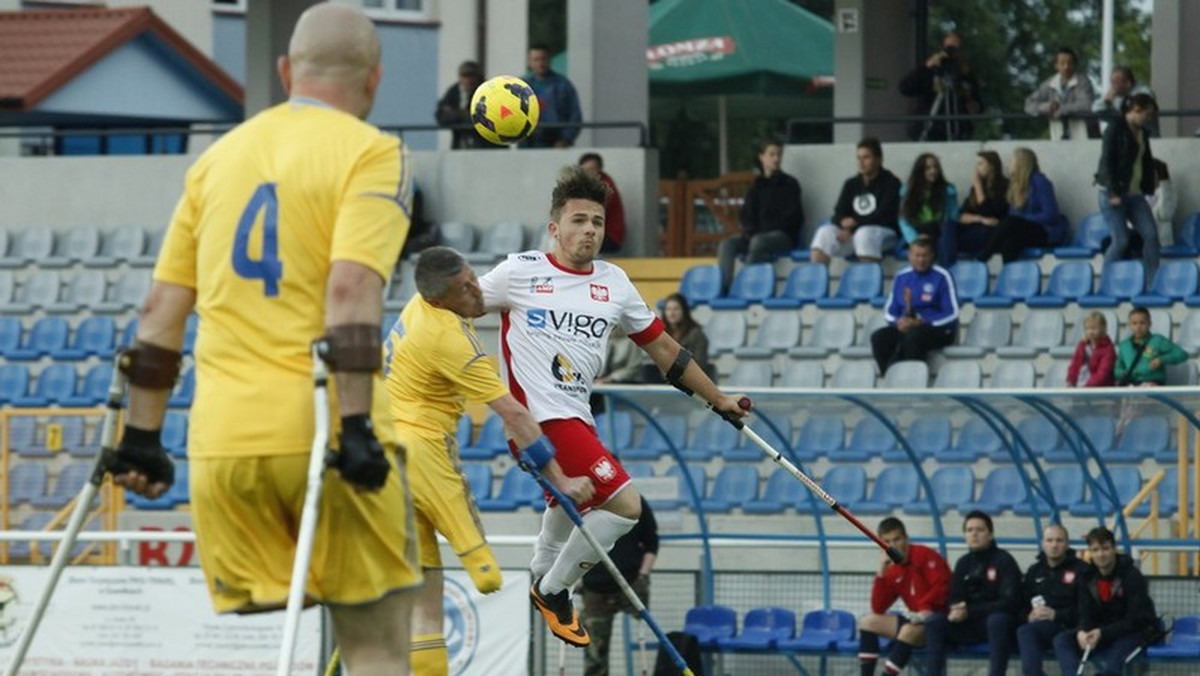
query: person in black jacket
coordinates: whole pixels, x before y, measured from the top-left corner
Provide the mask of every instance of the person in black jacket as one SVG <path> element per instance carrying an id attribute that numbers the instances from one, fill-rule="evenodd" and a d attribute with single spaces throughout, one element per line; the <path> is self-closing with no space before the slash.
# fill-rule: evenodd
<path id="1" fill-rule="evenodd" d="M 1096 667 L 1095 673 L 1101 676 L 1119 676 L 1123 673 L 1125 658 L 1145 642 L 1147 637 L 1156 630 L 1156 611 L 1145 579 L 1129 557 L 1117 553 L 1113 533 L 1106 528 L 1098 527 L 1088 532 L 1087 541 L 1091 563 L 1085 570 L 1080 594 L 1078 627 L 1059 633 L 1054 640 L 1054 649 L 1063 674 L 1075 674 L 1078 670 L 1082 653 L 1090 647 L 1089 663 Z"/>
<path id="2" fill-rule="evenodd" d="M 1100 210 L 1108 226 L 1111 242 L 1105 253 L 1104 262 L 1105 266 L 1128 257 L 1131 237 L 1126 222 L 1131 223 L 1142 240 L 1142 254 L 1146 288 L 1150 287 L 1159 264 L 1160 246 L 1156 221 L 1146 198 L 1154 195 L 1156 171 L 1149 138 L 1145 125 L 1153 116 L 1157 108 L 1155 101 L 1150 95 L 1142 93 L 1126 98 L 1123 105 L 1123 115 L 1110 123 L 1104 133 L 1100 158 L 1095 180 L 1100 187 L 1098 199 Z"/>
<path id="3" fill-rule="evenodd" d="M 723 291 L 728 291 L 732 281 L 736 257 L 746 253 L 746 263 L 771 262 L 774 258 L 788 254 L 796 246 L 804 220 L 801 186 L 797 179 L 781 171 L 782 145 L 775 141 L 764 141 L 759 148 L 758 161 L 761 170 L 745 196 L 739 219 L 742 234 L 721 241 L 718 252 L 718 262 L 722 277 Z"/>
<path id="4" fill-rule="evenodd" d="M 852 252 L 862 261 L 876 261 L 894 247 L 899 237 L 899 214 L 901 181 L 891 172 L 882 166 L 883 156 L 881 144 L 877 138 L 868 137 L 861 140 L 856 147 L 858 173 L 845 181 L 835 207 L 832 222 L 818 227 L 811 244 L 811 261 L 826 265 L 834 255 L 848 255 Z"/>
<path id="5" fill-rule="evenodd" d="M 933 54 L 901 80 L 899 88 L 902 95 L 915 99 L 916 115 L 928 115 L 927 121 L 910 123 L 908 131 L 911 140 L 963 140 L 972 138 L 973 128 L 971 120 L 951 120 L 946 118 L 949 114 L 962 115 L 978 114 L 983 111 L 978 80 L 965 59 L 961 34 L 950 32 L 943 37 L 941 50 Z M 939 105 L 934 109 L 935 101 Z"/>
<path id="6" fill-rule="evenodd" d="M 1052 524 L 1043 531 L 1041 550 L 1036 561 L 1026 572 L 1023 586 L 1027 623 L 1018 628 L 1016 634 L 1024 676 L 1045 676 L 1042 666 L 1042 654 L 1051 648 L 1056 635 L 1077 625 L 1079 594 L 1086 564 L 1076 557 L 1074 550 L 1070 548 L 1067 530 L 1060 524 Z"/>
<path id="7" fill-rule="evenodd" d="M 994 543 L 992 519 L 986 514 L 978 510 L 967 513 L 963 526 L 968 552 L 957 561 L 951 583 L 948 612 L 934 614 L 926 623 L 926 645 L 929 663 L 926 673 L 930 676 L 945 676 L 948 647 L 969 645 L 987 642 L 989 650 L 989 676 L 1005 676 L 1020 600 L 1021 572 L 1014 558 Z"/>
<path id="8" fill-rule="evenodd" d="M 447 89 L 439 102 L 435 111 L 435 119 L 438 125 L 444 127 L 470 125 L 470 103 L 475 91 L 483 81 L 483 71 L 476 61 L 463 61 L 458 68 L 458 81 Z M 485 141 L 471 128 L 465 127 L 452 130 L 452 149 L 481 148 L 495 148 L 499 147 Z"/>

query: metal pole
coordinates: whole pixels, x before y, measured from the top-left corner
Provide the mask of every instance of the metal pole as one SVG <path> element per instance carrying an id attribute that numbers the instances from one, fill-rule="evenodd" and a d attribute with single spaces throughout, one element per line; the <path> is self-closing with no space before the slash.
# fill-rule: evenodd
<path id="1" fill-rule="evenodd" d="M 1107 79 L 1113 68 L 1114 5 L 1113 0 L 1103 0 L 1102 19 L 1101 72 L 1100 76 L 1101 84 L 1100 92 L 1107 91 Z"/>

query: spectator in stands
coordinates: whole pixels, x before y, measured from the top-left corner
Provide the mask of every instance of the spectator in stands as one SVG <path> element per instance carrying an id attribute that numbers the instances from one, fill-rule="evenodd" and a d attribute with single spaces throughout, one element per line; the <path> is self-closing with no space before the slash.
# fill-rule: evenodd
<path id="1" fill-rule="evenodd" d="M 1066 383 L 1066 387 L 1109 387 L 1115 384 L 1113 372 L 1116 359 L 1116 351 L 1113 343 L 1107 334 L 1107 322 L 1103 313 L 1096 311 L 1091 311 L 1083 318 L 1084 326 L 1083 336 L 1076 348 L 1068 368 Z"/>
<path id="2" fill-rule="evenodd" d="M 1159 242 L 1162 247 L 1170 246 L 1175 243 L 1174 221 L 1177 205 L 1177 198 L 1174 186 L 1170 177 L 1168 165 L 1156 157 L 1154 161 L 1156 182 L 1155 192 L 1149 199 L 1151 209 L 1158 227 Z"/>
<path id="3" fill-rule="evenodd" d="M 875 672 L 880 650 L 880 635 L 892 640 L 885 664 L 885 674 L 898 674 L 905 668 L 914 648 L 924 645 L 925 621 L 937 612 L 945 612 L 949 591 L 951 572 L 945 559 L 932 548 L 909 542 L 904 522 L 894 517 L 887 517 L 881 521 L 877 530 L 879 537 L 904 556 L 900 564 L 891 562 L 885 552 L 882 556 L 879 570 L 874 579 L 871 592 L 871 613 L 859 619 L 860 638 L 859 659 L 862 676 L 872 676 Z M 897 599 L 902 599 L 908 612 L 897 614 L 888 612 Z"/>
<path id="4" fill-rule="evenodd" d="M 798 180 L 780 169 L 783 149 L 778 141 L 764 141 L 759 148 L 758 161 L 760 172 L 746 193 L 739 219 L 741 234 L 721 241 L 718 252 L 718 261 L 722 276 L 723 291 L 727 292 L 732 281 L 736 257 L 744 253 L 748 263 L 769 262 L 796 247 L 804 220 L 801 197 L 802 193 Z"/>
<path id="5" fill-rule="evenodd" d="M 1060 633 L 1077 627 L 1079 596 L 1086 564 L 1076 557 L 1074 550 L 1070 547 L 1067 530 L 1061 524 L 1052 524 L 1045 528 L 1037 560 L 1026 572 L 1023 588 L 1027 622 L 1018 628 L 1016 634 L 1021 659 L 1023 676 L 1045 676 L 1042 667 L 1042 654 L 1052 648 L 1055 637 Z"/>
<path id="6" fill-rule="evenodd" d="M 551 69 L 549 48 L 544 45 L 533 45 L 528 52 L 528 72 L 524 78 L 536 93 L 540 108 L 540 118 L 538 127 L 529 138 L 522 142 L 522 147 L 546 148 L 550 147 L 561 148 L 572 147 L 579 133 L 579 126 L 552 127 L 548 124 L 581 122 L 582 116 L 578 95 L 572 83 L 564 76 Z"/>
<path id="7" fill-rule="evenodd" d="M 605 229 L 604 240 L 599 251 L 603 254 L 609 254 L 618 253 L 622 247 L 626 232 L 626 226 L 625 213 L 620 193 L 612 177 L 604 171 L 602 155 L 594 152 L 590 152 L 582 155 L 577 163 L 590 174 L 600 179 L 609 189 L 608 196 L 605 203 Z"/>
<path id="8" fill-rule="evenodd" d="M 899 84 L 900 94 L 914 99 L 916 114 L 929 116 L 926 121 L 910 123 L 908 132 L 911 140 L 959 140 L 972 138 L 973 126 L 970 120 L 949 120 L 944 117 L 952 113 L 959 115 L 979 114 L 983 109 L 979 93 L 979 84 L 965 57 L 962 36 L 956 32 L 948 32 L 943 38 L 941 50 L 927 58 L 922 65 L 907 74 Z"/>
<path id="9" fill-rule="evenodd" d="M 483 71 L 477 62 L 468 60 L 461 63 L 458 69 L 458 82 L 447 89 L 439 102 L 435 111 L 435 120 L 439 126 L 447 127 L 465 125 L 466 128 L 452 130 L 452 149 L 481 148 L 499 148 L 480 137 L 470 126 L 471 117 L 470 104 L 474 92 L 483 81 Z"/>
<path id="10" fill-rule="evenodd" d="M 1146 94 L 1136 94 L 1125 100 L 1123 116 L 1113 119 L 1104 133 L 1100 159 L 1094 181 L 1099 185 L 1099 206 L 1107 224 L 1111 240 L 1104 257 L 1106 265 L 1126 258 L 1130 248 L 1130 235 L 1126 222 L 1130 221 L 1142 240 L 1142 258 L 1145 271 L 1145 283 L 1148 288 L 1159 265 L 1160 247 L 1157 224 L 1147 199 L 1155 191 L 1155 169 L 1149 137 L 1144 128 L 1144 123 L 1156 108 L 1155 100 Z"/>
<path id="11" fill-rule="evenodd" d="M 1119 676 L 1124 673 L 1124 662 L 1128 655 L 1147 642 L 1156 632 L 1157 616 L 1146 580 L 1128 556 L 1117 553 L 1113 533 L 1103 526 L 1088 531 L 1087 542 L 1091 562 L 1084 571 L 1080 597 L 1078 626 L 1059 633 L 1052 643 L 1063 674 L 1077 674 L 1083 651 L 1092 648 L 1088 662 L 1096 669 L 1093 673 L 1103 676 Z"/>
<path id="12" fill-rule="evenodd" d="M 1118 64 L 1112 71 L 1109 78 L 1110 85 L 1103 98 L 1097 99 L 1093 106 L 1093 112 L 1099 113 L 1106 122 L 1119 118 L 1123 114 L 1125 99 L 1137 94 L 1147 94 L 1152 98 L 1156 98 L 1154 93 L 1148 86 L 1138 83 L 1130 67 Z M 1157 120 L 1152 116 L 1146 122 L 1146 129 L 1151 136 L 1158 136 Z"/>
<path id="13" fill-rule="evenodd" d="M 954 227 L 959 217 L 956 187 L 945 179 L 939 158 L 934 153 L 922 153 L 915 161 L 906 184 L 900 190 L 901 206 L 899 224 L 902 235 L 909 245 L 921 236 L 937 244 L 938 264 L 948 268 L 954 261 L 957 252 L 945 249 L 943 232 Z"/>
<path id="14" fill-rule="evenodd" d="M 692 319 L 687 299 L 681 294 L 673 293 L 667 297 L 663 305 L 662 318 L 666 331 L 673 339 L 690 352 L 698 365 L 707 373 L 713 373 L 709 360 L 708 339 L 701 326 Z M 655 381 L 661 381 L 661 373 Z"/>
<path id="15" fill-rule="evenodd" d="M 996 253 L 1000 253 L 1005 263 L 1016 260 L 1023 249 L 1034 247 L 1045 247 L 1059 243 L 1066 232 L 1066 225 L 1059 212 L 1053 184 L 1039 169 L 1037 157 L 1031 149 L 1019 147 L 1012 152 L 1009 167 L 1010 181 L 1007 194 L 1008 213 L 999 223 L 991 228 L 990 236 L 976 259 L 986 262 Z"/>
<path id="16" fill-rule="evenodd" d="M 1008 213 L 1007 193 L 1010 181 L 1004 176 L 1000 155 L 994 151 L 986 150 L 978 152 L 972 179 L 971 190 L 962 204 L 957 224 L 951 223 L 944 229 L 939 244 L 939 258 L 947 259 L 952 264 L 962 251 L 980 251 L 991 237 L 992 231 Z"/>
<path id="17" fill-rule="evenodd" d="M 835 207 L 832 223 L 823 225 L 817 229 L 811 244 L 811 260 L 826 265 L 834 255 L 848 255 L 852 251 L 862 261 L 879 261 L 884 252 L 894 247 L 898 236 L 899 194 L 902 183 L 894 174 L 882 166 L 883 154 L 878 138 L 868 137 L 861 140 L 856 147 L 858 174 L 845 181 Z"/>
<path id="18" fill-rule="evenodd" d="M 610 334 L 605 366 L 601 376 L 594 381 L 597 384 L 625 384 L 642 382 L 643 361 L 642 357 L 644 353 L 630 340 L 622 327 L 618 326 Z"/>
<path id="19" fill-rule="evenodd" d="M 992 519 L 986 514 L 978 510 L 967 513 L 963 527 L 968 551 L 956 563 L 951 584 L 948 612 L 935 614 L 926 621 L 926 645 L 929 655 L 928 676 L 945 676 L 947 650 L 952 646 L 963 646 L 987 642 L 989 650 L 989 676 L 1005 676 L 1020 601 L 1021 572 L 1014 558 L 994 543 Z"/>
<path id="20" fill-rule="evenodd" d="M 1113 373 L 1118 386 L 1158 386 L 1165 385 L 1167 380 L 1166 366 L 1187 361 L 1188 355 L 1184 350 L 1163 335 L 1151 332 L 1151 320 L 1149 310 L 1141 306 L 1136 306 L 1130 312 L 1128 318 L 1129 337 L 1121 341 L 1117 349 L 1117 358 Z"/>
<path id="21" fill-rule="evenodd" d="M 953 279 L 947 270 L 934 264 L 933 243 L 923 237 L 913 242 L 908 251 L 909 266 L 896 275 L 885 308 L 886 325 L 871 335 L 872 353 L 882 375 L 896 362 L 908 360 L 924 360 L 930 351 L 942 348 L 953 343 L 957 334 L 959 307 Z"/>
<path id="22" fill-rule="evenodd" d="M 583 608 L 579 618 L 592 639 L 584 654 L 584 676 L 608 676 L 610 644 L 614 617 L 621 612 L 636 614 L 635 610 L 605 566 L 597 564 L 581 578 Z M 659 542 L 655 517 L 644 496 L 641 500 L 641 515 L 633 529 L 618 539 L 609 553 L 611 559 L 643 604 L 649 605 L 650 575 L 657 557 Z"/>
<path id="23" fill-rule="evenodd" d="M 1055 65 L 1056 74 L 1048 79 L 1024 101 L 1026 114 L 1049 118 L 1049 132 L 1051 140 L 1086 140 L 1089 135 L 1087 116 L 1090 114 L 1095 96 L 1092 84 L 1086 74 L 1077 71 L 1078 60 L 1076 52 L 1071 47 L 1062 47 L 1056 52 Z"/>

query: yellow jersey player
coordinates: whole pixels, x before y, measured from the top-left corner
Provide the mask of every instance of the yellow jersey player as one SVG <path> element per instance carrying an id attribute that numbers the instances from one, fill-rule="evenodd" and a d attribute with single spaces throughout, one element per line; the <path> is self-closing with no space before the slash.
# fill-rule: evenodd
<path id="1" fill-rule="evenodd" d="M 534 418 L 509 392 L 479 342 L 471 320 L 483 314 L 483 294 L 473 271 L 459 253 L 445 246 L 423 250 L 416 263 L 415 278 L 418 294 L 407 304 L 389 338 L 386 384 L 400 439 L 407 451 L 409 481 L 411 486 L 425 586 L 419 594 L 413 618 L 412 668 L 414 676 L 446 676 L 449 670 L 443 632 L 443 573 L 436 533 L 444 535 L 480 592 L 486 594 L 501 589 L 501 571 L 487 542 L 474 501 L 461 473 L 456 436 L 457 425 L 467 400 L 487 403 L 504 421 L 515 443 L 537 457 L 540 450 L 546 476 L 575 501 L 590 501 L 594 490 L 589 477 L 567 478 L 554 460 L 545 457 L 550 451 Z"/>
<path id="2" fill-rule="evenodd" d="M 226 134 L 192 165 L 165 239 L 133 348 L 121 358 L 131 386 L 128 417 L 113 472 L 119 483 L 146 495 L 159 495 L 173 479 L 159 440 L 166 399 L 178 373 L 185 320 L 195 306 L 200 318 L 196 348 L 197 389 L 189 429 L 191 507 L 201 562 L 216 611 L 244 613 L 280 609 L 286 605 L 314 426 L 310 346 L 319 337 L 328 344 L 337 471 L 326 475 L 306 592 L 311 600 L 328 604 L 344 665 L 356 676 L 407 673 L 411 609 L 421 578 L 402 457 L 384 450 L 394 433 L 381 380 L 381 291 L 394 266 L 409 225 L 410 180 L 399 141 L 364 122 L 381 78 L 380 45 L 372 23 L 356 8 L 322 3 L 301 14 L 278 70 L 291 100 L 266 110 Z"/>

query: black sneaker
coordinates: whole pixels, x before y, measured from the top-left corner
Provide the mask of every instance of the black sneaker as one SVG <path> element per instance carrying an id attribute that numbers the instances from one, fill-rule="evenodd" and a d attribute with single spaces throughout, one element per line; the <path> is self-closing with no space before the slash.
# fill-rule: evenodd
<path id="1" fill-rule="evenodd" d="M 540 612 L 554 635 L 566 643 L 578 647 L 587 647 L 590 643 L 590 637 L 580 622 L 578 614 L 565 589 L 555 594 L 543 595 L 538 588 L 541 578 L 537 578 L 533 583 L 530 590 L 530 597 L 534 605 Z"/>

